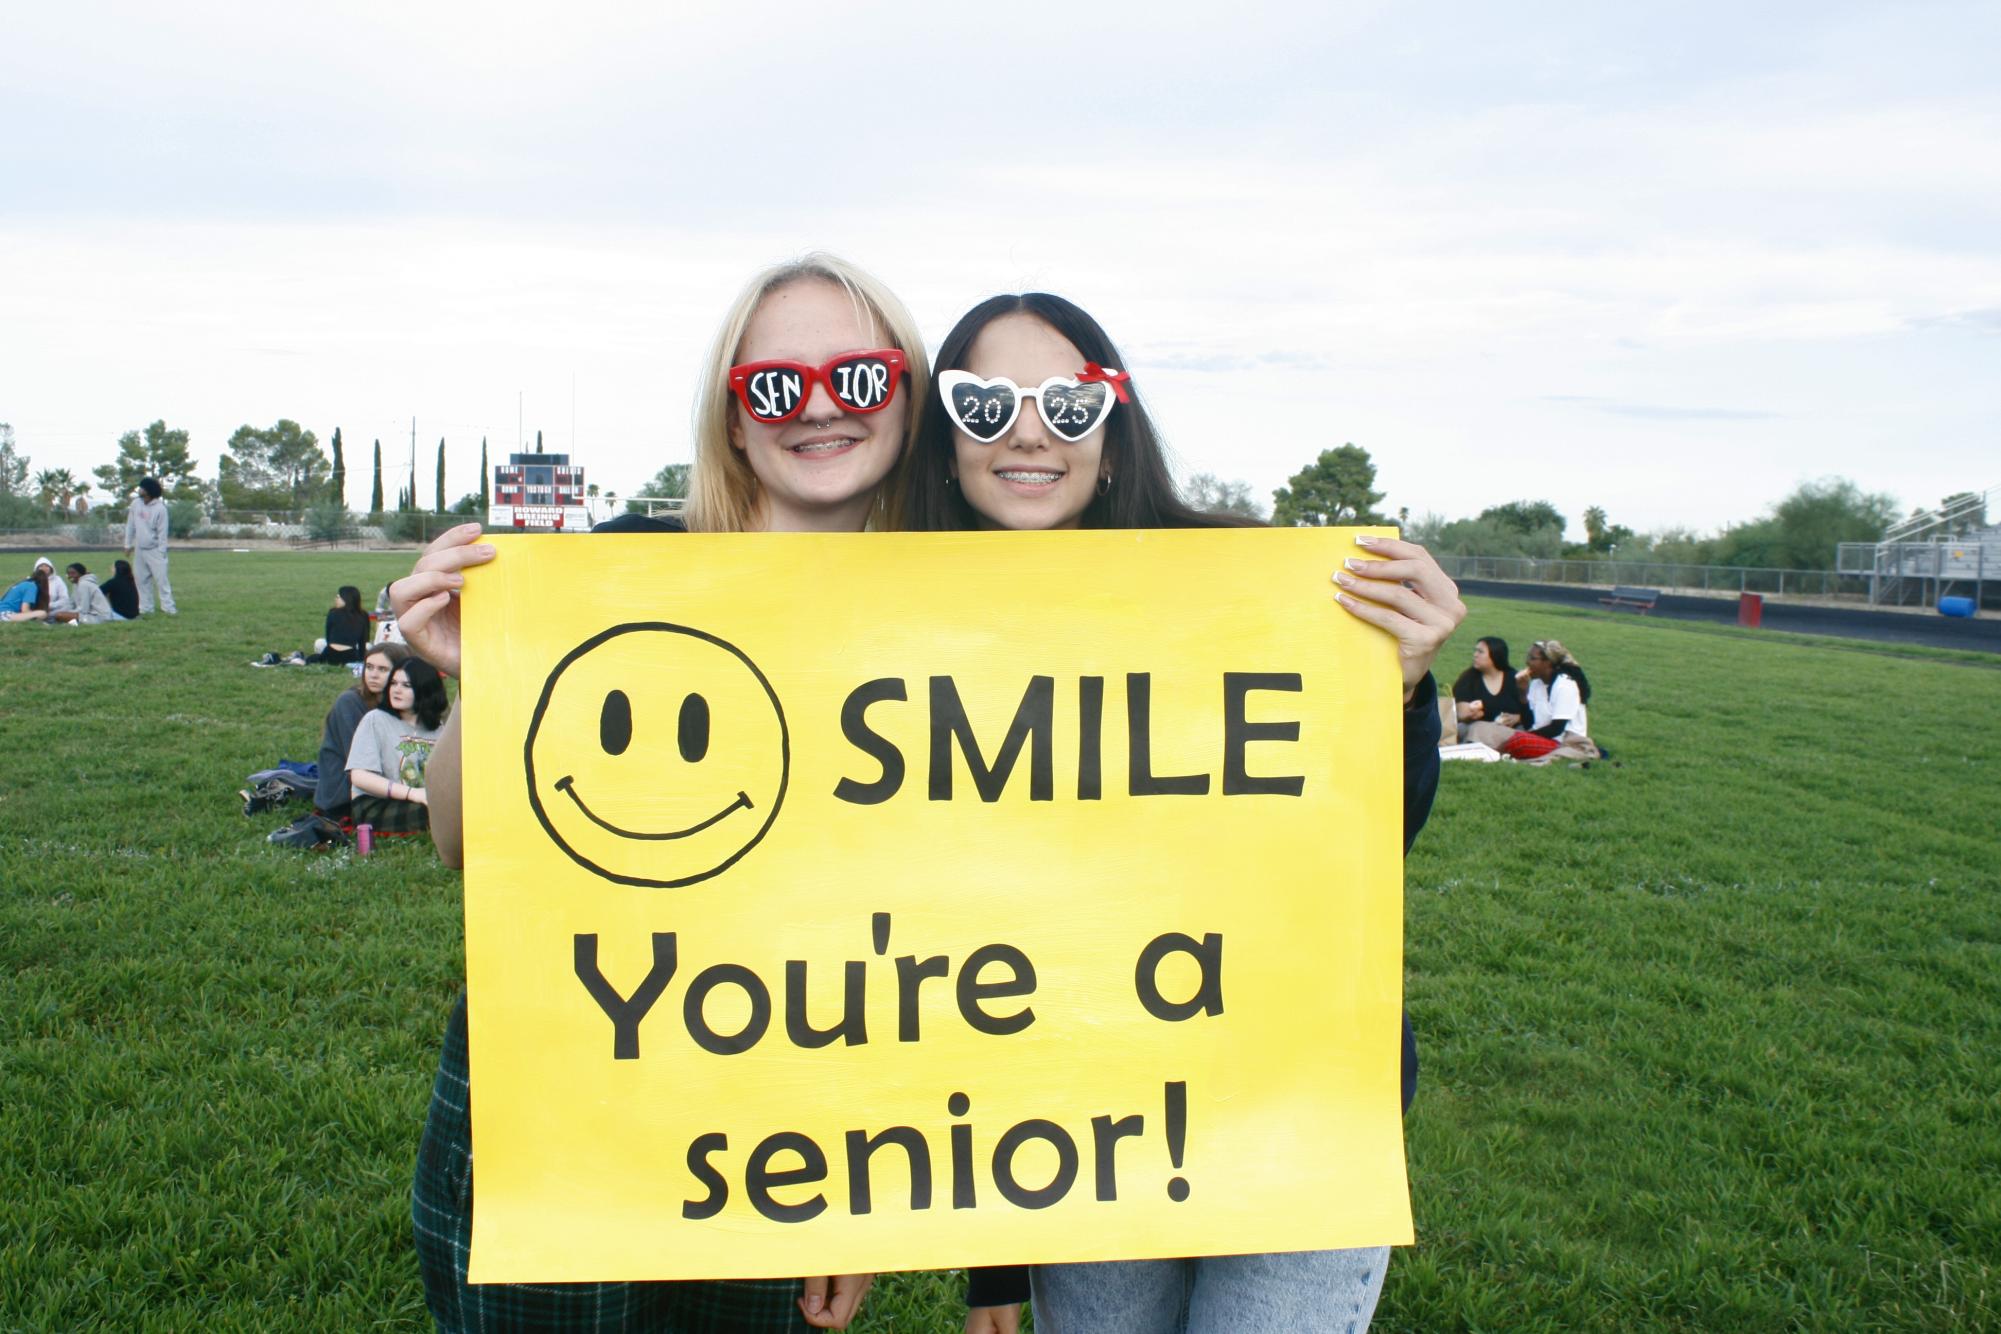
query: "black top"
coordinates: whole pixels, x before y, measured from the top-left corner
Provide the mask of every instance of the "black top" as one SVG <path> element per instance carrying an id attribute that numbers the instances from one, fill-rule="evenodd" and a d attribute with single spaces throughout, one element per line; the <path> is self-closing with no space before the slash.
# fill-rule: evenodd
<path id="1" fill-rule="evenodd" d="M 683 522 L 675 518 L 657 517 L 626 513 L 595 524 L 590 531 L 594 533 L 657 533 L 666 532 L 679 533 L 687 531 Z"/>
<path id="2" fill-rule="evenodd" d="M 369 642 L 371 631 L 371 620 L 366 612 L 349 611 L 343 606 L 330 609 L 326 617 L 324 633 L 329 649 L 338 644 L 353 647 L 365 647 Z"/>
<path id="3" fill-rule="evenodd" d="M 128 573 L 118 573 L 101 584 L 101 589 L 113 611 L 126 619 L 134 619 L 140 614 L 135 579 Z"/>
<path id="4" fill-rule="evenodd" d="M 1503 672 L 1502 686 L 1498 692 L 1489 692 L 1481 673 L 1469 667 L 1456 681 L 1453 690 L 1453 698 L 1459 702 L 1481 702 L 1484 706 L 1481 721 L 1497 722 L 1501 713 L 1513 713 L 1521 719 L 1527 719 L 1529 712 L 1516 677 L 1513 673 Z"/>

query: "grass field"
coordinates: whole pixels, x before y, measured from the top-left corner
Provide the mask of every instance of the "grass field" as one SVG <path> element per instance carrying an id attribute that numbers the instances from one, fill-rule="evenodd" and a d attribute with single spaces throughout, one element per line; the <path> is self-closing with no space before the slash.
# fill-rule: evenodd
<path id="1" fill-rule="evenodd" d="M 2000 662 L 1737 633 L 1492 600 L 1478 604 L 1446 661 L 1455 673 L 1476 634 L 1563 638 L 1593 675 L 1593 729 L 1621 761 L 1584 770 L 1448 765 L 1436 813 L 1409 864 L 1408 988 L 1425 1070 L 1407 1132 L 1419 1245 L 1394 1259 L 1378 1329 L 1960 1329 L 2001 1326 L 2001 675 Z M 427 1324 L 409 1236 L 407 1187 L 443 1022 L 462 975 L 457 877 L 416 844 L 360 861 L 280 852 L 261 841 L 283 816 L 244 819 L 232 794 L 246 773 L 282 758 L 313 759 L 323 710 L 347 678 L 322 669 L 248 670 L 249 657 L 309 641 L 336 582 L 374 588 L 408 566 L 406 556 L 184 553 L 173 560 L 181 617 L 80 630 L 0 626 L 0 1328 L 418 1329 Z M 881 1282 L 858 1329 L 956 1330 L 956 1282 L 902 1275 Z"/>

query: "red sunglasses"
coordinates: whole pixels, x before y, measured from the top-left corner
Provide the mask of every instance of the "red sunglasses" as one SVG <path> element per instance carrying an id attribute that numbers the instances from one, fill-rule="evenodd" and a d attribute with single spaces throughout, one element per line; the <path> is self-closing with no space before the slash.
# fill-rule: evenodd
<path id="1" fill-rule="evenodd" d="M 789 360 L 758 361 L 730 368 L 729 384 L 750 417 L 768 425 L 786 421 L 802 412 L 816 382 L 822 385 L 846 413 L 872 413 L 884 409 L 893 399 L 906 367 L 905 354 L 896 348 L 845 353 L 817 367 Z"/>

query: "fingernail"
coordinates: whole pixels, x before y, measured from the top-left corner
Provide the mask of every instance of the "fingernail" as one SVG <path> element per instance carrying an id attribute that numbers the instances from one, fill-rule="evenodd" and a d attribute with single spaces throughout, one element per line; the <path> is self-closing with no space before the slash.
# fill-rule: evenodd
<path id="1" fill-rule="evenodd" d="M 1356 544 L 1366 547 L 1374 547 L 1382 540 L 1374 536 L 1362 535 L 1355 538 Z"/>
<path id="2" fill-rule="evenodd" d="M 809 1314 L 816 1315 L 821 1311 L 823 1304 L 823 1298 L 818 1294 L 812 1294 L 807 1297 L 806 1302 Z"/>
<path id="3" fill-rule="evenodd" d="M 1345 607 L 1352 608 L 1355 604 L 1355 600 L 1349 595 L 1345 593 L 1339 593 L 1336 596 L 1338 602 Z"/>
<path id="4" fill-rule="evenodd" d="M 1335 576 L 1336 582 L 1344 587 L 1355 587 L 1355 581 L 1352 576 L 1344 572 L 1338 572 Z"/>
<path id="5" fill-rule="evenodd" d="M 1343 562 L 1345 567 L 1350 570 L 1359 570 L 1363 569 L 1366 563 L 1357 558 L 1349 558 Z"/>
<path id="6" fill-rule="evenodd" d="M 483 544 L 476 548 L 478 555 L 489 557 L 495 554 L 495 548 L 488 544 Z"/>
<path id="7" fill-rule="evenodd" d="M 463 585 L 465 581 L 463 576 L 459 575 L 453 575 L 449 577 L 449 584 L 455 587 Z"/>

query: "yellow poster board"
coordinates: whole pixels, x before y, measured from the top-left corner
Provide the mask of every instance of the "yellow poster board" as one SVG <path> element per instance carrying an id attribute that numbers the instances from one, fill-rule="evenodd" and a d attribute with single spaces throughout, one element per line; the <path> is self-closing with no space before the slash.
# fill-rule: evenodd
<path id="1" fill-rule="evenodd" d="M 470 573 L 464 600 L 466 931 L 476 1184 L 471 1276 L 474 1282 L 753 1277 L 1329 1248 L 1411 1241 L 1399 1108 L 1402 901 L 1400 681 L 1392 640 L 1338 609 L 1330 576 L 1362 529 L 1163 532 L 497 537 L 495 561 Z"/>

